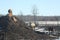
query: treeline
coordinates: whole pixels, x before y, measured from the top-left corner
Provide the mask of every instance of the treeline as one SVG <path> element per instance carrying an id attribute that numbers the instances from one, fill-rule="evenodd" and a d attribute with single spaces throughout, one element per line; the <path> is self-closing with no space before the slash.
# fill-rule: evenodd
<path id="1" fill-rule="evenodd" d="M 60 16 L 36 16 L 35 19 L 35 21 L 60 21 Z M 26 15 L 28 16 L 17 16 L 19 19 L 23 19 L 25 21 L 34 21 L 34 16 Z"/>

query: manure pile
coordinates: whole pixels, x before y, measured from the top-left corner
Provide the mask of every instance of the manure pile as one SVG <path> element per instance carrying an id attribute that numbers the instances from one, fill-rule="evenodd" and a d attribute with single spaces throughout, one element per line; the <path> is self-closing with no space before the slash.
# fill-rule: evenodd
<path id="1" fill-rule="evenodd" d="M 13 16 L 17 19 L 17 22 L 13 22 L 15 21 L 11 18 L 7 16 L 4 16 L 0 17 L 0 26 L 2 27 L 1 30 L 3 30 L 4 34 L 5 33 L 3 38 L 7 40 L 33 40 L 44 39 L 42 38 L 46 39 L 44 38 L 50 38 L 48 36 L 35 33 L 31 28 L 27 27 L 26 27 L 25 23 L 21 20 L 20 21 L 17 17 Z"/>

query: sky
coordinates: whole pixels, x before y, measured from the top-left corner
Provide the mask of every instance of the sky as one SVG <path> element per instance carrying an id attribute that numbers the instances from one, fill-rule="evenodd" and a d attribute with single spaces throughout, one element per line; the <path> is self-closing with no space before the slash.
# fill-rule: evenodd
<path id="1" fill-rule="evenodd" d="M 43 16 L 60 16 L 60 0 L 0 0 L 0 14 L 6 15 L 7 13 L 8 15 L 8 9 L 12 9 L 14 15 L 21 15 L 21 11 L 23 15 L 32 15 L 32 10 L 36 5 L 36 7 L 38 10 L 38 14 L 36 15 Z"/>

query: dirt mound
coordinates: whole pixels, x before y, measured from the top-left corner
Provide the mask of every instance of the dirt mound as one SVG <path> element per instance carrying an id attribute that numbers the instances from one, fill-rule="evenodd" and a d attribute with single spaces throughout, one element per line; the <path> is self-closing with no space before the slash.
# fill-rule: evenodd
<path id="1" fill-rule="evenodd" d="M 11 18 L 7 16 L 4 16 L 0 17 L 0 23 L 1 27 L 4 27 L 2 28 L 5 33 L 6 31 L 5 38 L 7 40 L 23 40 L 21 39 L 25 40 L 23 39 L 28 40 L 35 40 L 45 38 L 49 38 L 45 35 L 43 35 L 35 33 L 31 28 L 27 27 L 26 27 L 25 23 L 21 20 L 20 20 L 16 17 L 14 16 L 12 17 Z M 16 21 L 15 23 L 13 17 L 15 17 L 17 19 L 17 23 Z"/>

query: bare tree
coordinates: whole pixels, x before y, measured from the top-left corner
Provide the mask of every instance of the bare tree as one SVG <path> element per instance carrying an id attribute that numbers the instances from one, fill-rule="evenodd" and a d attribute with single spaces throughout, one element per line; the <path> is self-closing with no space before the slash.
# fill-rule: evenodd
<path id="1" fill-rule="evenodd" d="M 38 10 L 35 4 L 32 9 L 32 13 L 34 16 L 34 21 L 36 24 L 37 19 L 36 21 L 37 18 L 36 17 L 38 13 Z"/>
<path id="2" fill-rule="evenodd" d="M 20 11 L 20 15 L 22 20 L 23 20 L 23 13 L 24 12 Z"/>

